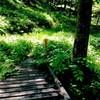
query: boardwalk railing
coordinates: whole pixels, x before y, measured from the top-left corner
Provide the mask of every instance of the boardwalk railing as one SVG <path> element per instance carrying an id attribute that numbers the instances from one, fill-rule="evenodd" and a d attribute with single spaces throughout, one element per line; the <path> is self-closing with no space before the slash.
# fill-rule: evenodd
<path id="1" fill-rule="evenodd" d="M 71 100 L 70 96 L 68 94 L 64 88 L 61 83 L 56 76 L 50 67 L 48 67 L 49 71 L 51 74 L 54 80 L 54 81 L 59 89 L 61 91 L 59 92 L 64 98 L 64 100 Z"/>

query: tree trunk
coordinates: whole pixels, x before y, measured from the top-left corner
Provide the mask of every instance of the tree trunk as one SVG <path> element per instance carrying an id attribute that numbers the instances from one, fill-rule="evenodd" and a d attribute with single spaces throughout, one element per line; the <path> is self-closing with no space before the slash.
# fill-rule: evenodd
<path id="1" fill-rule="evenodd" d="M 78 57 L 85 58 L 86 58 L 87 54 L 88 43 L 90 28 L 91 19 L 92 7 L 92 0 L 79 0 L 79 6 L 78 15 L 77 28 L 77 32 L 74 43 L 73 54 L 73 60 L 77 59 Z"/>

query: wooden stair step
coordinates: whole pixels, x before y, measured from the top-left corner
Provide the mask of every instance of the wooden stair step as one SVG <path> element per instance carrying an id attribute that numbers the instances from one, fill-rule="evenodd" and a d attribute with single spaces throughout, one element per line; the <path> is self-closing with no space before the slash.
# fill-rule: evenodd
<path id="1" fill-rule="evenodd" d="M 44 78 L 48 77 L 47 73 L 44 77 L 44 74 L 29 74 L 27 75 L 20 75 L 10 77 L 13 78 L 18 79 L 16 78 L 21 79 L 19 78 L 23 79 L 21 78 L 26 79 L 28 78 L 29 80 L 30 78 L 34 79 L 43 77 Z"/>
<path id="2" fill-rule="evenodd" d="M 16 68 L 18 71 L 17 75 L 13 76 L 11 76 L 5 80 L 4 81 L 0 81 L 0 100 L 62 100 L 64 99 L 60 99 L 62 94 L 61 90 L 63 89 L 59 88 L 59 87 L 55 81 L 55 79 L 57 80 L 52 73 L 50 75 L 50 71 L 40 70 L 39 69 L 34 67 L 34 65 L 31 69 L 31 67 L 26 67 L 28 66 L 25 67 L 19 66 Z M 58 80 L 57 82 L 59 83 Z"/>
<path id="3" fill-rule="evenodd" d="M 18 66 L 14 69 L 21 71 L 35 71 L 39 72 L 39 70 L 35 68 L 31 68 L 27 67 Z"/>
<path id="4" fill-rule="evenodd" d="M 0 89 L 11 88 L 17 87 L 30 86 L 36 86 L 49 84 L 45 81 L 39 81 L 41 82 L 37 82 L 33 83 L 34 82 L 26 83 L 22 82 L 22 83 L 11 84 L 7 85 L 0 85 Z"/>
<path id="5" fill-rule="evenodd" d="M 43 73 L 45 72 L 33 71 L 28 71 L 24 70 L 26 71 L 18 71 L 18 75 L 23 74 L 36 74 Z"/>
<path id="6" fill-rule="evenodd" d="M 6 80 L 2 82 L 0 82 L 0 86 L 3 85 L 18 84 L 23 83 L 30 83 L 34 82 L 32 83 L 39 82 L 46 82 L 46 80 L 44 79 L 31 79 L 29 80 L 18 80 L 10 81 Z"/>
<path id="7" fill-rule="evenodd" d="M 20 96 L 27 96 L 28 95 L 33 96 L 37 94 L 39 94 L 43 95 L 41 94 L 48 95 L 52 93 L 56 93 L 57 95 L 59 91 L 54 89 L 44 89 L 40 91 L 37 91 L 32 90 L 26 91 L 16 92 L 6 93 L 0 94 L 0 99 L 5 98 L 13 97 Z"/>
<path id="8" fill-rule="evenodd" d="M 0 100 L 60 100 L 58 98 L 58 94 L 56 93 L 52 93 L 48 94 L 43 94 L 45 95 L 41 94 L 38 94 L 26 96 L 18 96 L 5 98 L 0 98 Z"/>
<path id="9" fill-rule="evenodd" d="M 14 77 L 35 77 L 35 76 L 42 76 L 45 75 L 44 73 L 28 73 L 28 74 L 24 73 L 21 74 L 21 73 L 18 73 L 18 75 L 9 76 L 14 78 Z M 46 74 L 46 75 L 48 75 Z"/>
<path id="10" fill-rule="evenodd" d="M 49 77 L 46 75 L 42 76 L 32 77 L 21 77 L 17 78 L 19 77 L 12 78 L 14 77 L 6 79 L 5 81 L 0 81 L 2 82 L 6 82 L 15 81 L 19 81 L 32 80 L 40 80 L 38 79 L 42 80 L 40 79 L 45 79 Z"/>
<path id="11" fill-rule="evenodd" d="M 32 86 L 28 85 L 27 86 L 17 87 L 10 88 L 0 89 L 0 94 L 5 93 L 16 92 L 20 91 L 24 90 L 22 91 L 35 90 L 40 90 L 45 89 L 54 88 L 52 89 L 57 88 L 53 85 L 42 85 L 36 86 L 30 85 Z"/>

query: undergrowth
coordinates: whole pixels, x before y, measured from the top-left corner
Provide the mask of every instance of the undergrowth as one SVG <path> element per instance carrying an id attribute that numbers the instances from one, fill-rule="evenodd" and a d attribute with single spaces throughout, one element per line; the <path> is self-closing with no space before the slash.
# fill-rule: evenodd
<path id="1" fill-rule="evenodd" d="M 100 98 L 99 92 L 100 88 L 100 80 L 99 75 L 100 75 L 99 71 L 96 71 L 94 67 L 95 65 L 94 63 L 93 65 L 92 59 L 87 58 L 86 67 L 84 67 L 80 66 L 80 58 L 78 61 L 79 65 L 78 66 L 73 63 L 71 53 L 72 55 L 72 48 L 65 42 L 58 42 L 50 41 L 46 40 L 48 41 L 48 45 L 44 44 L 40 44 L 34 45 L 36 46 L 32 49 L 32 53 L 31 55 L 33 58 L 34 59 L 33 63 L 36 67 L 37 66 L 42 69 L 46 67 L 47 66 L 51 67 L 56 75 L 57 75 L 62 82 L 65 87 L 69 93 L 72 98 L 74 98 L 74 100 L 78 100 L 76 99 L 78 98 L 82 100 L 87 100 L 96 99 Z M 83 62 L 85 61 L 81 62 L 81 65 L 85 63 Z M 92 94 L 92 99 L 91 97 Z M 86 59 L 85 60 L 86 62 Z"/>
<path id="2" fill-rule="evenodd" d="M 18 40 L 20 41 L 17 41 L 13 43 L 7 43 L 4 41 L 0 41 L 0 80 L 7 78 L 8 76 L 16 73 L 16 67 L 15 69 L 16 65 L 17 64 L 18 64 L 22 61 L 26 59 L 31 50 L 32 46 L 31 43 L 23 40 Z"/>
<path id="3" fill-rule="evenodd" d="M 45 12 L 42 12 L 33 8 L 33 9 L 29 7 L 23 3 L 17 2 L 17 3 L 12 0 L 12 2 L 9 1 L 11 0 L 7 0 L 4 2 L 0 1 L 0 18 L 5 18 L 5 19 L 2 20 L 2 19 L 1 20 L 2 22 L 2 24 L 0 26 L 0 34 L 5 34 L 7 32 L 12 34 L 15 33 L 20 34 L 32 32 L 34 28 L 38 27 L 47 28 L 53 28 L 55 25 L 55 23 L 52 17 Z M 3 27 L 5 22 L 7 25 L 7 28 L 6 25 L 3 29 L 2 27 L 2 25 Z M 6 22 L 7 20 L 7 23 Z"/>

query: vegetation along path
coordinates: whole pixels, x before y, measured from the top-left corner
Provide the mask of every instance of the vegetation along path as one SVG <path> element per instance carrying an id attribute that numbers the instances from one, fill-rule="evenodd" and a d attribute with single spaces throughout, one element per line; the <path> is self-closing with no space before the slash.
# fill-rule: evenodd
<path id="1" fill-rule="evenodd" d="M 18 75 L 14 76 L 12 76 L 3 81 L 0 81 L 0 100 L 38 100 L 36 99 L 43 100 L 64 100 L 64 98 L 60 95 L 60 91 L 61 92 L 59 88 L 58 88 L 56 84 L 52 79 L 53 79 L 51 75 L 49 75 L 47 71 L 39 70 L 39 69 L 32 66 L 32 67 L 27 66 L 30 65 L 29 61 L 28 59 L 28 63 L 26 60 L 23 64 L 23 66 L 18 66 L 16 67 L 18 71 Z M 65 100 L 68 100 L 67 97 Z"/>

